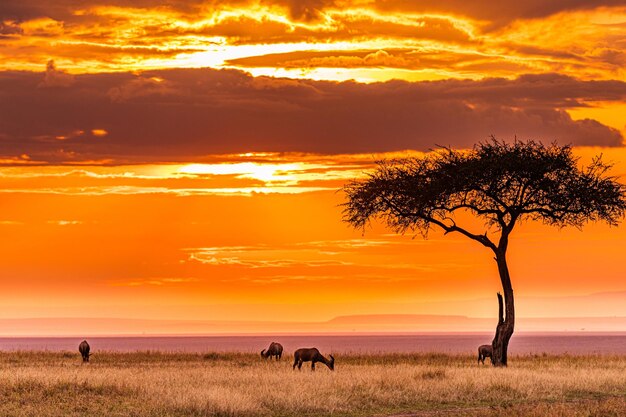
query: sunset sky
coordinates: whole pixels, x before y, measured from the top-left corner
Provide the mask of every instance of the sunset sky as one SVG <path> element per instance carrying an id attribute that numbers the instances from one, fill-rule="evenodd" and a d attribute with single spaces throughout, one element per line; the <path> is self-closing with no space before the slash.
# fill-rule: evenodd
<path id="1" fill-rule="evenodd" d="M 201 320 L 325 321 L 344 314 L 448 314 L 495 318 L 500 284 L 492 254 L 475 242 L 434 232 L 427 241 L 411 235 L 397 236 L 376 224 L 362 232 L 341 223 L 342 184 L 372 169 L 374 160 L 423 154 L 439 145 L 467 148 L 494 135 L 503 140 L 529 139 L 573 145 L 583 164 L 598 153 L 614 164 L 613 173 L 626 182 L 626 7 L 623 1 L 316 0 L 223 1 L 219 0 L 2 0 L 0 8 L 0 318 L 102 317 Z M 509 255 L 519 317 L 626 316 L 626 224 L 616 228 L 590 224 L 581 231 L 525 223 L 513 233 Z"/>

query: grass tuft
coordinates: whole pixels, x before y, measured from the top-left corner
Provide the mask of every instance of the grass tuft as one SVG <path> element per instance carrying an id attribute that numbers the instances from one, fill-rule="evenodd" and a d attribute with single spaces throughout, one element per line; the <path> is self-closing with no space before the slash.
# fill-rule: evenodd
<path id="1" fill-rule="evenodd" d="M 433 369 L 435 370 L 431 370 L 425 371 L 420 374 L 421 378 L 426 380 L 437 379 L 444 379 L 446 375 L 445 370 L 441 369 Z"/>

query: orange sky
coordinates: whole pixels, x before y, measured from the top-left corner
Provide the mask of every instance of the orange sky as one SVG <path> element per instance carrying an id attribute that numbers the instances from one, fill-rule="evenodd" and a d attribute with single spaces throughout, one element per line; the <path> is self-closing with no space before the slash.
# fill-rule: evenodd
<path id="1" fill-rule="evenodd" d="M 0 5 L 0 231 L 0 318 L 55 317 L 109 317 L 216 320 L 325 320 L 344 314 L 421 313 L 493 317 L 499 282 L 494 261 L 486 249 L 466 239 L 432 233 L 429 240 L 393 235 L 377 226 L 363 234 L 341 223 L 342 184 L 372 168 L 374 159 L 423 153 L 439 144 L 465 148 L 494 134 L 502 139 L 525 138 L 573 144 L 583 163 L 599 152 L 615 163 L 614 174 L 626 175 L 626 9 L 620 1 L 501 2 L 446 0 L 417 2 L 364 0 L 248 1 L 195 0 L 85 1 L 7 0 Z M 623 258 L 626 228 L 589 225 L 583 231 L 551 229 L 528 222 L 515 230 L 509 256 L 520 317 L 626 316 Z"/>

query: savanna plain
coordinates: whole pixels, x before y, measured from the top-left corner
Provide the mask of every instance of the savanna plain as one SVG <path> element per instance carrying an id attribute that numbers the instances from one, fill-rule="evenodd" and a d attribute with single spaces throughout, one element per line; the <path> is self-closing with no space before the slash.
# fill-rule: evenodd
<path id="1" fill-rule="evenodd" d="M 256 353 L 230 353 L 98 352 L 88 364 L 82 364 L 77 352 L 50 352 L 18 351 L 0 353 L 0 416 L 285 416 L 451 416 L 626 416 L 626 355 L 593 355 L 581 356 L 544 354 L 511 356 L 507 368 L 477 365 L 476 356 L 420 353 L 350 354 L 336 355 L 335 372 L 318 363 L 314 373 L 305 362 L 301 371 L 291 369 L 293 358 L 288 355 L 278 362 L 261 359 Z"/>

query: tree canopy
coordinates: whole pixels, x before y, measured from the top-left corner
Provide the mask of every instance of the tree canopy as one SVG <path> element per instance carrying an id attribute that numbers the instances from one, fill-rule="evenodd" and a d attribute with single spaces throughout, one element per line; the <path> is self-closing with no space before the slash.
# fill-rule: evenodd
<path id="1" fill-rule="evenodd" d="M 533 141 L 516 141 L 510 144 L 493 139 L 468 150 L 458 150 L 443 148 L 419 158 L 398 159 L 379 162 L 376 170 L 362 180 L 354 180 L 344 187 L 348 200 L 344 207 L 344 220 L 356 227 L 363 227 L 376 217 L 381 218 L 396 232 L 416 231 L 426 235 L 433 226 L 437 226 L 446 233 L 457 232 L 477 241 L 495 251 L 503 244 L 515 225 L 524 219 L 537 220 L 549 225 L 580 227 L 588 221 L 604 221 L 612 225 L 616 225 L 626 209 L 625 188 L 612 176 L 606 174 L 610 167 L 598 156 L 585 168 L 579 166 L 579 160 L 573 155 L 571 146 L 547 145 Z M 484 233 L 473 233 L 455 222 L 455 213 L 465 210 L 484 220 L 487 227 Z M 494 243 L 486 231 L 494 228 L 501 233 L 501 240 Z"/>
<path id="2" fill-rule="evenodd" d="M 480 243 L 494 252 L 504 296 L 498 293 L 499 319 L 492 345 L 494 366 L 506 366 L 508 343 L 514 331 L 515 321 L 514 293 L 506 258 L 509 236 L 517 223 L 526 220 L 534 220 L 558 227 L 570 226 L 581 227 L 588 221 L 602 221 L 615 226 L 623 216 L 626 208 L 626 188 L 613 176 L 608 175 L 609 166 L 598 156 L 586 167 L 581 167 L 570 146 L 548 145 L 533 141 L 500 142 L 493 137 L 491 141 L 480 143 L 469 150 L 457 150 L 444 148 L 421 157 L 382 161 L 367 178 L 353 181 L 344 186 L 348 199 L 344 206 L 344 220 L 354 226 L 363 228 L 374 218 L 380 218 L 396 232 L 417 231 L 426 236 L 432 227 L 438 227 L 446 233 L 459 233 Z M 468 212 L 484 221 L 486 229 L 480 234 L 456 223 L 458 212 Z"/>

